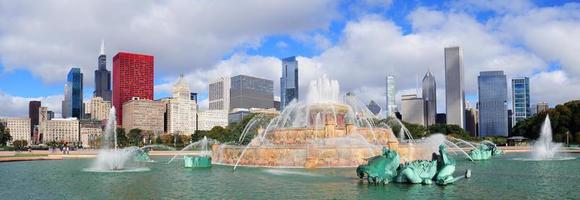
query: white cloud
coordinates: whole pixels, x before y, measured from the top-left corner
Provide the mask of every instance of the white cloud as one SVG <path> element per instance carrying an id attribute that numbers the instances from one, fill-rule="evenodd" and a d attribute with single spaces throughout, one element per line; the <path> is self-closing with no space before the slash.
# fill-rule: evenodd
<path id="1" fill-rule="evenodd" d="M 96 67 L 100 41 L 104 38 L 108 44 L 106 48 L 110 60 L 117 51 L 130 51 L 155 55 L 156 77 L 174 76 L 176 72 L 192 72 L 210 67 L 233 49 L 256 48 L 263 36 L 275 34 L 295 34 L 327 27 L 331 19 L 336 18 L 336 2 L 329 0 L 267 1 L 254 0 L 237 2 L 219 0 L 209 1 L 143 1 L 139 0 L 127 1 L 68 1 L 51 0 L 42 2 L 24 1 L 0 1 L 0 53 L 5 70 L 27 69 L 47 83 L 62 83 L 69 66 L 80 66 L 85 74 L 86 85 L 91 86 L 93 81 L 92 72 Z"/>
<path id="2" fill-rule="evenodd" d="M 552 105 L 576 98 L 574 91 L 580 90 L 580 61 L 576 52 L 580 52 L 580 23 L 579 4 L 568 4 L 558 7 L 539 8 L 526 1 L 515 1 L 511 4 L 500 1 L 470 1 L 464 4 L 452 4 L 450 12 L 418 7 L 406 17 L 412 28 L 409 34 L 389 19 L 376 15 L 362 13 L 346 23 L 335 45 L 323 34 L 333 16 L 335 3 L 323 1 L 311 1 L 267 4 L 257 7 L 255 2 L 247 2 L 243 5 L 231 6 L 221 1 L 193 2 L 170 1 L 145 4 L 125 12 L 104 16 L 99 12 L 91 10 L 69 11 L 65 8 L 64 16 L 79 14 L 78 19 L 64 19 L 54 9 L 69 6 L 59 3 L 33 6 L 2 3 L 0 7 L 0 40 L 0 50 L 6 70 L 26 67 L 49 82 L 67 72 L 64 66 L 80 63 L 92 70 L 100 39 L 104 36 L 113 52 L 121 49 L 156 54 L 156 73 L 167 83 L 156 85 L 155 90 L 170 93 L 172 84 L 182 72 L 194 92 L 207 93 L 207 80 L 219 77 L 243 74 L 274 80 L 275 95 L 279 94 L 280 60 L 273 57 L 244 54 L 245 50 L 259 46 L 263 36 L 276 34 L 291 35 L 294 39 L 317 47 L 322 53 L 312 57 L 298 57 L 300 78 L 300 95 L 304 99 L 308 83 L 324 74 L 340 81 L 342 91 L 355 91 L 366 104 L 372 99 L 384 106 L 384 77 L 389 74 L 397 75 L 398 95 L 415 91 L 417 77 L 421 78 L 429 68 L 434 73 L 437 83 L 439 112 L 444 110 L 444 67 L 443 48 L 450 46 L 462 46 L 464 54 L 466 92 L 470 95 L 477 95 L 477 76 L 481 70 L 504 70 L 508 77 L 527 76 L 531 77 L 532 101 L 549 101 Z M 479 21 L 470 13 L 489 10 L 501 13 L 484 22 Z M 54 31 L 44 34 L 50 25 L 45 23 L 63 19 L 65 23 L 55 25 Z M 12 9 L 40 9 L 36 6 L 45 6 L 45 9 L 23 14 Z M 562 67 L 554 71 L 548 71 L 548 64 L 554 62 L 560 63 Z M 91 2 L 96 9 L 104 9 L 110 7 L 103 4 Z M 78 21 L 84 25 L 68 27 Z M 226 59 L 220 59 L 225 54 L 234 54 Z M 30 26 L 14 22 L 16 18 Z M 201 100 L 199 105 L 206 105 L 208 100 Z M 389 6 L 391 1 L 383 1 L 385 6 Z M 108 4 L 125 4 L 119 2 Z"/>
<path id="3" fill-rule="evenodd" d="M 28 107 L 29 101 L 35 100 L 39 100 L 42 102 L 42 106 L 48 107 L 48 109 L 54 112 L 56 117 L 61 117 L 61 102 L 64 96 L 60 95 L 48 96 L 45 97 L 29 98 L 14 96 L 5 93 L 0 91 L 0 105 L 5 105 L 0 107 L 0 117 L 28 117 Z"/>
<path id="4" fill-rule="evenodd" d="M 577 100 L 580 96 L 578 92 L 580 89 L 580 81 L 578 78 L 574 79 L 570 78 L 564 71 L 558 70 L 560 71 L 546 72 L 542 72 L 531 77 L 530 80 L 531 98 L 532 103 L 541 102 L 549 102 L 551 106 L 571 100 Z"/>

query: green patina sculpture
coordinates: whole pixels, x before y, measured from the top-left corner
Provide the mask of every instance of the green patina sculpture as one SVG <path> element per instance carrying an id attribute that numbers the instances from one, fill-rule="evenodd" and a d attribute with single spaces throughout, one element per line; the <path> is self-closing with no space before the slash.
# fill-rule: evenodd
<path id="1" fill-rule="evenodd" d="M 410 162 L 401 164 L 400 166 L 399 173 L 395 180 L 396 182 L 403 183 L 412 183 L 416 184 L 420 183 L 427 184 L 432 184 L 432 179 L 437 173 L 437 162 L 434 160 L 429 161 L 427 160 L 418 160 Z"/>
<path id="2" fill-rule="evenodd" d="M 184 156 L 185 167 L 188 168 L 205 168 L 210 167 L 213 165 L 211 164 L 212 158 L 209 156 L 206 155 L 202 156 Z"/>
<path id="3" fill-rule="evenodd" d="M 364 178 L 366 174 L 369 183 L 374 183 L 376 184 L 381 183 L 385 184 L 391 181 L 395 177 L 397 176 L 397 170 L 400 161 L 398 153 L 393 150 L 383 147 L 382 151 L 382 155 L 376 156 L 369 159 L 367 165 L 360 165 L 356 170 L 357 174 L 360 178 Z"/>
<path id="4" fill-rule="evenodd" d="M 487 160 L 494 156 L 498 156 L 503 154 L 503 152 L 498 148 L 494 145 L 488 144 L 480 144 L 474 149 L 473 149 L 469 152 L 469 156 L 474 160 Z"/>
<path id="5" fill-rule="evenodd" d="M 452 175 L 455 170 L 455 164 L 456 164 L 455 160 L 450 157 L 447 152 L 445 145 L 441 144 L 439 147 L 439 155 L 436 156 L 437 164 L 437 170 L 438 170 L 437 174 L 435 178 L 437 184 L 442 185 L 446 185 L 454 182 L 459 179 L 454 179 Z"/>
<path id="6" fill-rule="evenodd" d="M 152 161 L 149 156 L 148 152 L 144 150 L 140 149 L 138 149 L 135 154 L 134 158 L 132 159 L 136 162 L 148 162 Z"/>
<path id="7" fill-rule="evenodd" d="M 434 154 L 433 159 L 431 160 L 420 160 L 399 164 L 400 161 L 398 153 L 392 150 L 384 148 L 382 155 L 376 156 L 370 159 L 369 160 L 367 165 L 361 165 L 357 168 L 356 173 L 361 179 L 367 176 L 368 182 L 377 184 L 381 183 L 385 184 L 393 181 L 401 183 L 415 183 L 432 184 L 434 180 L 438 185 L 446 185 L 454 182 L 463 177 L 455 178 L 451 175 L 455 172 L 455 161 L 447 153 L 447 148 L 443 145 L 439 145 L 439 154 Z M 468 177 L 470 173 L 466 171 L 466 177 Z"/>

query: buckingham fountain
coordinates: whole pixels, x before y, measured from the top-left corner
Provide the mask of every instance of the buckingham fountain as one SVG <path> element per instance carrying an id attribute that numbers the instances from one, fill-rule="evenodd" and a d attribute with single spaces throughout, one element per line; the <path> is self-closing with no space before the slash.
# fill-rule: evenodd
<path id="1" fill-rule="evenodd" d="M 327 168 L 356 167 L 365 163 L 368 158 L 381 154 L 383 146 L 395 151 L 401 156 L 401 160 L 408 161 L 431 157 L 432 149 L 424 149 L 419 145 L 401 144 L 389 126 L 375 124 L 378 118 L 367 109 L 365 105 L 361 103 L 353 93 L 348 93 L 344 96 L 340 95 L 339 81 L 329 79 L 324 76 L 319 79 L 310 83 L 308 95 L 306 101 L 293 101 L 278 115 L 261 114 L 253 118 L 244 129 L 238 141 L 234 143 L 217 145 L 212 145 L 212 157 L 215 164 L 234 166 L 234 171 L 237 166 L 286 168 Z"/>

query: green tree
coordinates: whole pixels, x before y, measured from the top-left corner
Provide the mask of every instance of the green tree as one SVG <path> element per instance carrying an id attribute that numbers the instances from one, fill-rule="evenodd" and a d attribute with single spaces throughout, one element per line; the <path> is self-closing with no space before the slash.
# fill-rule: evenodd
<path id="1" fill-rule="evenodd" d="M 154 143 L 157 144 L 163 144 L 163 141 L 162 141 L 160 136 L 158 135 L 155 139 Z"/>
<path id="2" fill-rule="evenodd" d="M 24 146 L 25 148 L 28 144 L 26 140 L 16 140 L 12 142 L 12 145 L 17 149 L 15 150 L 20 150 L 24 149 Z"/>
<path id="3" fill-rule="evenodd" d="M 127 147 L 129 143 L 129 141 L 126 135 L 125 129 L 123 128 L 118 128 L 116 129 L 117 137 L 117 143 L 118 147 L 124 148 L 122 147 Z"/>
<path id="4" fill-rule="evenodd" d="M 10 130 L 5 128 L 5 125 L 2 123 L 0 123 L 0 146 L 6 146 L 7 143 L 12 140 L 12 136 L 10 134 Z"/>
<path id="5" fill-rule="evenodd" d="M 554 108 L 537 114 L 524 120 L 519 121 L 515 126 L 511 135 L 519 136 L 523 136 L 534 140 L 538 138 L 540 134 L 542 125 L 547 115 L 550 115 L 553 137 L 556 140 L 565 140 L 566 133 L 570 132 L 570 142 L 574 142 L 578 143 L 580 135 L 572 133 L 580 132 L 580 100 L 574 100 L 557 106 Z"/>
<path id="6" fill-rule="evenodd" d="M 132 145 L 136 146 L 140 146 L 143 142 L 144 135 L 142 130 L 137 128 L 133 129 L 131 129 L 127 135 L 128 140 L 129 138 L 129 143 Z"/>

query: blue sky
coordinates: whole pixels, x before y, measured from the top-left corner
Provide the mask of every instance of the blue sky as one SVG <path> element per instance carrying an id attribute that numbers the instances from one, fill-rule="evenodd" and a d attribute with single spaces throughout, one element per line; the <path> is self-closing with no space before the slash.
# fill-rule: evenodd
<path id="1" fill-rule="evenodd" d="M 62 94 L 67 69 L 72 66 L 81 66 L 85 79 L 84 99 L 90 99 L 93 89 L 93 71 L 96 67 L 99 41 L 104 38 L 107 42 L 108 68 L 112 68 L 111 59 L 120 49 L 156 55 L 155 98 L 170 96 L 170 85 L 180 73 L 185 73 L 194 92 L 200 92 L 201 99 L 206 99 L 207 93 L 203 83 L 220 75 L 216 70 L 228 71 L 224 75 L 243 73 L 273 79 L 277 86 L 277 69 L 265 69 L 264 67 L 279 68 L 276 59 L 297 55 L 305 62 L 304 83 L 317 73 L 325 73 L 340 80 L 344 89 L 361 91 L 364 100 L 382 100 L 381 80 L 387 73 L 401 74 L 400 89 L 402 93 L 414 90 L 416 76 L 422 76 L 428 67 L 435 72 L 439 87 L 443 85 L 441 70 L 442 60 L 438 57 L 442 49 L 427 52 L 430 60 L 408 56 L 390 50 L 370 47 L 358 50 L 357 45 L 373 45 L 365 41 L 365 35 L 376 41 L 385 41 L 384 46 L 400 44 L 400 48 L 411 46 L 406 55 L 425 56 L 424 47 L 454 44 L 465 44 L 465 52 L 468 83 L 467 98 L 472 104 L 477 101 L 477 92 L 473 79 L 480 70 L 504 69 L 509 76 L 530 76 L 540 84 L 553 77 L 563 77 L 565 84 L 575 86 L 580 82 L 574 75 L 577 61 L 573 58 L 547 53 L 549 49 L 536 42 L 526 40 L 527 35 L 509 27 L 522 24 L 519 18 L 547 16 L 538 20 L 536 26 L 559 26 L 564 20 L 576 31 L 579 16 L 572 13 L 579 6 L 569 1 L 476 1 L 432 1 L 400 0 L 334 1 L 318 0 L 277 5 L 270 5 L 272 12 L 254 16 L 236 16 L 234 8 L 251 13 L 261 10 L 250 1 L 245 5 L 222 8 L 217 0 L 211 9 L 225 9 L 224 13 L 203 19 L 189 15 L 190 10 L 180 2 L 145 2 L 133 11 L 129 10 L 116 24 L 111 17 L 102 17 L 98 10 L 76 11 L 68 3 L 54 2 L 51 6 L 1 1 L 0 9 L 0 24 L 7 24 L 0 28 L 0 91 L 9 102 L 33 98 L 43 98 Z M 378 74 L 363 76 L 364 81 L 350 80 L 341 72 L 359 68 L 371 70 L 384 65 Z M 571 96 L 541 97 L 535 95 L 534 100 L 555 103 L 569 100 Z M 86 7 L 103 7 L 116 6 L 116 2 L 77 2 Z M 109 32 L 130 23 L 136 31 L 120 35 Z M 479 58 L 476 46 L 491 41 L 492 45 L 485 50 L 489 58 Z M 465 33 L 457 30 L 456 23 L 468 23 Z M 67 29 L 65 24 L 77 24 L 82 21 L 85 25 Z M 24 111 L 16 109 L 4 112 L 13 115 Z M 149 10 L 157 15 L 137 12 L 138 9 Z M 575 40 L 569 45 L 571 50 L 579 47 Z M 149 29 L 151 24 L 165 27 Z M 64 26 L 49 26 L 61 21 Z M 31 28 L 24 28 L 29 24 L 40 24 Z M 295 8 L 291 4 L 304 4 Z M 215 27 L 212 23 L 225 23 Z M 446 41 L 436 45 L 437 40 Z M 384 57 L 376 52 L 385 52 Z M 374 57 L 364 54 L 379 54 Z M 76 15 L 79 19 L 68 19 Z M 48 8 L 41 12 L 38 8 Z M 414 77 L 408 80 L 403 77 Z"/>

